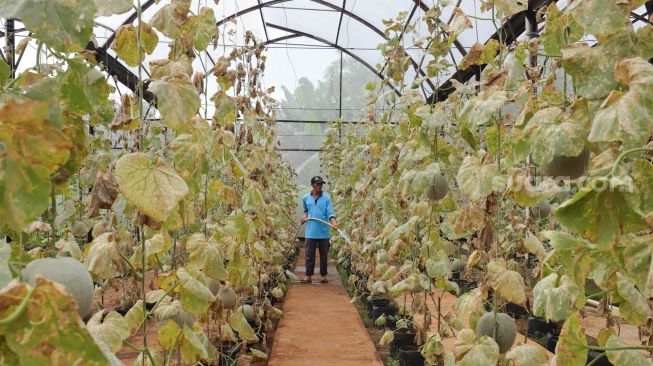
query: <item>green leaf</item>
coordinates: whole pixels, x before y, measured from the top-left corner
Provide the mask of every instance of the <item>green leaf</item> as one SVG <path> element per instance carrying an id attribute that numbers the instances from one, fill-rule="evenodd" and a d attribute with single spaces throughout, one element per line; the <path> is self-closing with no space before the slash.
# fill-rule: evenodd
<path id="1" fill-rule="evenodd" d="M 594 117 L 591 130 L 588 139 L 593 142 L 606 142 L 621 141 L 625 149 L 641 146 L 647 142 L 652 132 L 650 122 L 653 117 L 653 66 L 643 59 L 639 58 L 621 60 L 617 65 L 615 72 L 616 78 L 622 83 L 628 86 L 628 92 L 614 91 L 607 97 Z"/>
<path id="2" fill-rule="evenodd" d="M 640 210 L 645 216 L 653 212 L 653 165 L 649 160 L 639 159 L 632 164 L 631 171 L 631 176 L 639 192 Z"/>
<path id="3" fill-rule="evenodd" d="M 557 273 L 552 273 L 538 282 L 533 289 L 534 302 L 533 303 L 533 314 L 555 322 L 567 319 L 574 311 L 575 304 L 580 296 L 580 291 L 577 284 L 568 276 L 564 275 L 560 277 Z"/>
<path id="4" fill-rule="evenodd" d="M 543 109 L 535 113 L 524 130 L 524 137 L 530 142 L 530 149 L 534 162 L 540 165 L 545 165 L 551 162 L 554 156 L 577 156 L 583 151 L 585 142 L 586 128 L 589 122 L 589 116 L 586 102 L 578 102 L 573 105 L 574 111 L 570 116 L 566 115 L 563 110 L 557 107 L 551 107 Z"/>
<path id="5" fill-rule="evenodd" d="M 166 166 L 158 166 L 152 163 L 145 153 L 132 153 L 123 156 L 116 162 L 116 176 L 121 192 L 127 200 L 148 216 L 158 221 L 165 222 L 169 215 L 177 206 L 180 200 L 185 197 L 188 192 L 188 187 L 182 178 L 178 176 L 176 172 Z"/>
<path id="6" fill-rule="evenodd" d="M 97 9 L 95 15 L 98 17 L 110 16 L 116 14 L 123 14 L 133 9 L 133 0 L 94 0 L 95 5 Z"/>
<path id="7" fill-rule="evenodd" d="M 11 69 L 7 62 L 3 60 L 0 60 L 0 85 L 2 85 L 8 80 L 11 75 Z"/>
<path id="8" fill-rule="evenodd" d="M 216 240 L 212 237 L 207 240 L 202 233 L 198 233 L 190 236 L 186 244 L 186 247 L 189 253 L 188 268 L 197 269 L 202 270 L 204 274 L 217 280 L 225 280 L 229 277 L 225 269 L 222 249 Z"/>
<path id="9" fill-rule="evenodd" d="M 61 130 L 52 126 L 49 120 L 49 103 L 30 100 L 7 99 L 0 107 L 0 165 L 4 171 L 0 176 L 0 193 L 2 197 L 0 204 L 0 219 L 18 232 L 22 231 L 28 223 L 32 221 L 48 207 L 52 184 L 51 177 L 69 158 L 73 145 Z"/>
<path id="10" fill-rule="evenodd" d="M 542 366 L 549 365 L 549 358 L 546 351 L 541 347 L 536 346 L 532 344 L 522 344 L 506 353 L 506 358 L 510 363 L 511 366 Z"/>
<path id="11" fill-rule="evenodd" d="M 28 30 L 34 33 L 33 36 L 43 41 L 55 50 L 63 52 L 72 52 L 81 51 L 91 39 L 94 23 L 95 3 L 82 0 L 0 0 L 0 18 L 20 18 Z"/>
<path id="12" fill-rule="evenodd" d="M 76 364 L 91 365 L 108 365 L 107 359 L 79 318 L 73 298 L 61 285 L 49 281 L 39 276 L 33 290 L 27 285 L 16 281 L 11 283 L 0 292 L 0 319 L 5 319 L 17 310 L 18 306 L 28 294 L 29 291 L 33 291 L 30 299 L 26 304 L 26 308 L 19 313 L 17 317 L 0 325 L 0 335 L 4 337 L 8 348 L 18 356 L 21 365 L 48 365 L 54 360 L 61 364 L 70 365 Z"/>
<path id="13" fill-rule="evenodd" d="M 101 279 L 108 279 L 116 277 L 121 274 L 121 270 L 123 265 L 123 260 L 120 255 L 114 232 L 108 232 L 96 237 L 90 245 L 90 248 L 83 261 L 90 273 Z"/>
<path id="14" fill-rule="evenodd" d="M 475 131 L 477 124 L 478 126 L 487 124 L 492 118 L 508 100 L 507 92 L 496 88 L 491 88 L 485 90 L 478 95 L 468 100 L 460 113 L 459 118 L 462 127 L 466 127 L 472 131 Z"/>
<path id="15" fill-rule="evenodd" d="M 118 28 L 112 48 L 125 63 L 130 66 L 137 66 L 141 60 L 142 61 L 146 54 L 152 54 L 152 53 L 158 44 L 158 36 L 148 23 L 141 22 L 141 33 L 142 57 L 139 61 L 138 46 L 138 31 L 137 26 L 130 24 L 123 25 Z"/>
<path id="16" fill-rule="evenodd" d="M 90 66 L 81 58 L 67 60 L 68 68 L 63 76 L 61 87 L 61 92 L 62 96 L 67 102 L 69 110 L 83 114 L 92 112 L 101 105 L 110 104 L 109 97 L 113 89 L 107 82 L 103 73 L 94 67 Z"/>
<path id="17" fill-rule="evenodd" d="M 12 250 L 10 245 L 6 242 L 4 238 L 0 242 L 0 289 L 4 288 L 7 284 L 11 281 L 12 277 L 11 271 L 9 265 Z"/>
<path id="18" fill-rule="evenodd" d="M 568 366 L 584 366 L 587 360 L 588 349 L 578 342 L 582 342 L 586 344 L 586 338 L 583 330 L 580 324 L 578 314 L 575 312 L 570 315 L 563 325 L 555 351 L 557 364 Z"/>
<path id="19" fill-rule="evenodd" d="M 255 343 L 258 341 L 258 338 L 244 316 L 240 308 L 236 309 L 238 310 L 233 311 L 229 317 L 229 325 L 238 333 L 241 338 L 250 342 Z"/>
<path id="20" fill-rule="evenodd" d="M 603 0 L 586 0 L 572 3 L 566 11 L 585 29 L 585 33 L 592 34 L 598 36 L 611 34 L 616 32 L 622 28 L 624 24 L 629 21 L 629 13 L 637 7 L 632 4 L 641 3 L 641 1 L 637 1 L 629 0 L 625 1 Z"/>
<path id="21" fill-rule="evenodd" d="M 443 258 L 439 260 L 436 260 L 429 258 L 426 263 L 426 271 L 428 275 L 431 279 L 442 278 L 448 278 L 451 274 L 451 261 L 447 258 Z"/>
<path id="22" fill-rule="evenodd" d="M 651 257 L 653 249 L 653 235 L 649 234 L 644 236 L 634 235 L 628 235 L 621 238 L 619 243 L 625 246 L 622 252 L 623 260 L 623 266 L 621 270 L 627 273 L 628 277 L 634 281 L 636 286 L 641 289 L 645 289 L 651 263 Z"/>
<path id="23" fill-rule="evenodd" d="M 191 40 L 194 48 L 199 51 L 205 50 L 213 38 L 217 36 L 218 32 L 217 24 L 213 9 L 206 7 L 202 7 L 198 15 L 196 16 L 190 16 L 188 20 L 181 29 L 181 34 L 182 38 L 188 36 Z"/>
<path id="24" fill-rule="evenodd" d="M 555 214 L 561 225 L 570 230 L 580 234 L 594 242 L 601 248 L 605 248 L 616 240 L 623 234 L 637 231 L 644 228 L 645 224 L 639 212 L 639 204 L 637 195 L 633 193 L 632 182 L 629 177 L 599 177 L 592 180 L 570 199 L 564 202 L 555 210 Z"/>
<path id="25" fill-rule="evenodd" d="M 204 282 L 197 278 L 202 273 L 189 273 L 185 268 L 178 268 L 177 273 L 181 289 L 180 292 L 180 301 L 183 309 L 192 314 L 198 316 L 205 314 L 209 307 L 216 299 Z"/>
<path id="26" fill-rule="evenodd" d="M 552 3 L 548 6 L 545 17 L 545 26 L 540 36 L 545 52 L 551 55 L 561 55 L 561 48 L 574 43 L 581 39 L 583 35 L 582 27 L 577 24 L 568 12 L 561 12 L 558 8 L 557 4 Z"/>
<path id="27" fill-rule="evenodd" d="M 128 322 L 119 313 L 112 311 L 105 315 L 103 311 L 98 311 L 87 323 L 88 331 L 105 343 L 109 348 L 114 353 L 121 349 L 123 345 L 123 341 L 127 339 L 131 334 Z"/>
<path id="28" fill-rule="evenodd" d="M 620 350 L 607 350 L 606 353 L 608 359 L 614 366 L 650 366 L 651 362 L 641 350 L 629 349 L 622 349 Z M 605 346 L 607 349 L 628 347 L 619 337 L 615 335 L 608 336 Z"/>
<path id="29" fill-rule="evenodd" d="M 630 279 L 620 272 L 617 272 L 617 288 L 619 295 L 623 298 L 626 303 L 621 303 L 621 309 L 623 310 L 624 305 L 628 305 L 628 310 L 630 311 L 621 311 L 621 314 L 629 323 L 637 326 L 642 325 L 646 322 L 648 318 L 653 317 L 653 313 L 649 307 L 648 302 L 644 295 L 637 289 Z"/>
<path id="30" fill-rule="evenodd" d="M 467 195 L 471 201 L 479 203 L 494 191 L 501 191 L 505 186 L 505 179 L 499 173 L 494 163 L 482 163 L 480 159 L 474 156 L 466 156 L 458 171 L 456 178 L 461 191 Z"/>
<path id="31" fill-rule="evenodd" d="M 179 74 L 164 77 L 151 83 L 148 90 L 157 96 L 157 106 L 164 122 L 167 126 L 176 131 L 180 131 L 187 126 L 192 117 L 197 113 L 200 107 L 200 99 L 197 90 L 188 76 Z"/>
<path id="32" fill-rule="evenodd" d="M 454 354 L 457 362 L 456 366 L 495 366 L 499 358 L 499 348 L 495 341 L 490 337 L 484 336 L 477 340 L 475 332 L 470 329 L 463 329 L 459 334 L 454 346 Z"/>

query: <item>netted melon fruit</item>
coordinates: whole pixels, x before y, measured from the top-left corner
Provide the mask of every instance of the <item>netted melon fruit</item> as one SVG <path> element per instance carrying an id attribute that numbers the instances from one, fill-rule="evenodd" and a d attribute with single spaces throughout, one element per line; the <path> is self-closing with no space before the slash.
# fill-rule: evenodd
<path id="1" fill-rule="evenodd" d="M 584 175 L 588 168 L 589 164 L 590 153 L 586 148 L 577 156 L 554 156 L 553 160 L 548 164 L 542 167 L 542 172 L 545 176 L 569 179 L 576 179 Z"/>
<path id="2" fill-rule="evenodd" d="M 453 258 L 455 259 L 451 260 L 451 266 L 452 272 L 460 272 L 464 271 L 465 267 L 465 264 L 461 259 L 457 258 Z"/>
<path id="3" fill-rule="evenodd" d="M 549 216 L 551 212 L 551 206 L 549 202 L 543 200 L 538 203 L 538 206 L 531 208 L 530 212 L 532 217 L 537 220 L 540 219 L 544 218 Z"/>
<path id="4" fill-rule="evenodd" d="M 88 316 L 91 309 L 94 292 L 94 283 L 86 267 L 76 259 L 68 257 L 59 257 L 55 258 L 45 258 L 32 261 L 22 270 L 22 280 L 34 286 L 38 275 L 61 284 L 72 294 L 77 306 L 80 317 L 85 318 Z"/>
<path id="5" fill-rule="evenodd" d="M 443 198 L 447 195 L 448 191 L 448 184 L 446 176 L 442 175 L 436 175 L 432 183 L 427 187 L 426 192 L 426 196 L 429 200 L 433 201 L 437 201 Z"/>
<path id="6" fill-rule="evenodd" d="M 256 314 L 253 307 L 251 305 L 245 304 L 240 307 L 240 308 L 244 316 L 247 321 L 251 322 L 255 320 Z"/>
<path id="7" fill-rule="evenodd" d="M 214 279 L 207 277 L 207 287 L 209 288 L 213 295 L 217 295 L 221 287 L 221 286 L 220 282 Z"/>
<path id="8" fill-rule="evenodd" d="M 224 287 L 219 290 L 219 291 L 217 295 L 220 299 L 222 303 L 223 308 L 227 309 L 231 309 L 235 306 L 236 300 L 236 294 L 233 288 L 229 287 Z"/>
<path id="9" fill-rule="evenodd" d="M 173 319 L 179 326 L 183 328 L 184 324 L 190 328 L 192 328 L 193 325 L 196 319 L 197 318 L 193 315 L 185 311 L 181 310 L 173 317 Z"/>
<path id="10" fill-rule="evenodd" d="M 477 321 L 476 330 L 477 337 L 488 336 L 494 339 L 498 345 L 500 353 L 504 353 L 510 350 L 516 338 L 516 327 L 515 320 L 505 313 L 501 313 L 487 312 Z M 496 324 L 496 337 L 494 336 L 495 328 Z"/>

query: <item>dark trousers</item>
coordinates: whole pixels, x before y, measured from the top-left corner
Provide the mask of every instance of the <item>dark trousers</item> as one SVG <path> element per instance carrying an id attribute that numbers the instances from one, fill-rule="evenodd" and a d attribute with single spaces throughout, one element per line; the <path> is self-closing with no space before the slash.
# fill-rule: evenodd
<path id="1" fill-rule="evenodd" d="M 329 244 L 329 239 L 313 239 L 305 238 L 305 259 L 306 275 L 311 277 L 314 273 L 315 261 L 315 254 L 316 246 L 319 250 L 320 260 L 320 273 L 323 277 L 327 275 L 327 261 L 330 243 Z"/>

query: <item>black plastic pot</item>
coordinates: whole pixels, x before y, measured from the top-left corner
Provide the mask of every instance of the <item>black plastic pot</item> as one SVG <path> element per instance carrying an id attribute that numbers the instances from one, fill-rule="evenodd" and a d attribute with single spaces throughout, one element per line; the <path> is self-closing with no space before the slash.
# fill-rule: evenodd
<path id="1" fill-rule="evenodd" d="M 551 334 L 546 337 L 546 346 L 547 350 L 553 353 L 555 353 L 555 349 L 557 345 L 558 339 L 559 338 L 558 335 L 551 335 Z"/>
<path id="2" fill-rule="evenodd" d="M 557 324 L 552 322 L 548 322 L 543 318 L 532 316 L 528 318 L 528 336 L 533 337 L 543 337 L 549 334 L 554 335 L 558 335 L 559 333 Z"/>
<path id="3" fill-rule="evenodd" d="M 373 310 L 374 306 L 379 307 L 386 307 L 390 304 L 390 300 L 386 298 L 380 297 L 368 297 L 367 302 L 367 308 L 369 316 L 372 317 L 373 315 Z"/>
<path id="4" fill-rule="evenodd" d="M 398 311 L 396 308 L 391 305 L 381 306 L 377 306 L 373 305 L 372 313 L 372 317 L 373 319 L 377 319 L 379 317 L 383 314 L 387 316 L 395 315 Z"/>
<path id="5" fill-rule="evenodd" d="M 590 363 L 591 362 L 595 359 L 600 357 L 600 360 L 599 360 L 592 365 L 596 366 L 613 366 L 613 364 L 609 361 L 607 357 L 604 353 L 603 351 L 589 350 L 586 364 Z"/>
<path id="6" fill-rule="evenodd" d="M 392 315 L 388 316 L 387 315 L 385 322 L 385 327 L 393 330 L 396 326 L 397 319 L 396 316 Z"/>
<path id="7" fill-rule="evenodd" d="M 392 333 L 394 334 L 394 338 L 390 345 L 390 349 L 392 354 L 397 354 L 400 348 L 412 347 L 416 347 L 415 340 L 416 333 L 412 332 L 408 332 L 407 330 L 396 330 Z"/>
<path id="8" fill-rule="evenodd" d="M 403 347 L 399 349 L 398 358 L 400 366 L 423 366 L 425 362 L 424 358 L 419 351 L 417 347 L 412 346 L 410 347 Z"/>
<path id="9" fill-rule="evenodd" d="M 526 309 L 520 305 L 510 302 L 506 304 L 505 309 L 506 313 L 515 319 L 526 317 L 528 313 L 527 309 Z"/>
<path id="10" fill-rule="evenodd" d="M 467 281 L 462 279 L 453 279 L 452 282 L 454 282 L 458 284 L 460 290 L 460 294 L 463 294 L 469 291 L 478 287 L 476 283 L 471 281 Z"/>

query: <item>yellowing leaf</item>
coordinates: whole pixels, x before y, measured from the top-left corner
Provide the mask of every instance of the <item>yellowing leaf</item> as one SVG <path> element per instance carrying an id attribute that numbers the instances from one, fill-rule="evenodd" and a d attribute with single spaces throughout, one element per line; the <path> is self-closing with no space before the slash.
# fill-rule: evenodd
<path id="1" fill-rule="evenodd" d="M 192 314 L 199 316 L 204 314 L 212 303 L 216 300 L 208 287 L 202 281 L 197 278 L 202 273 L 189 273 L 185 268 L 178 268 L 177 273 L 181 289 L 180 292 L 180 301 L 183 309 Z"/>
<path id="2" fill-rule="evenodd" d="M 617 289 L 620 296 L 624 299 L 625 303 L 621 302 L 620 315 L 631 324 L 638 326 L 645 324 L 648 319 L 653 317 L 653 313 L 649 307 L 649 302 L 645 297 L 635 286 L 632 281 L 620 272 L 617 272 Z"/>
<path id="3" fill-rule="evenodd" d="M 71 257 L 76 259 L 80 259 L 82 253 L 80 248 L 74 237 L 70 232 L 66 237 L 63 237 L 56 242 L 55 241 L 55 246 L 60 253 L 69 253 Z"/>
<path id="4" fill-rule="evenodd" d="M 108 279 L 116 277 L 122 272 L 123 265 L 116 240 L 116 233 L 108 232 L 96 237 L 90 245 L 90 248 L 83 261 L 90 273 L 102 279 Z"/>
<path id="5" fill-rule="evenodd" d="M 121 192 L 127 200 L 147 215 L 158 221 L 165 221 L 172 210 L 176 208 L 180 200 L 185 197 L 188 192 L 188 186 L 173 170 L 164 166 L 155 166 L 144 153 L 131 153 L 120 158 L 116 164 L 116 176 Z"/>
<path id="6" fill-rule="evenodd" d="M 4 337 L 7 347 L 18 356 L 21 365 L 48 365 L 54 360 L 64 365 L 81 364 L 93 366 L 108 365 L 107 358 L 91 336 L 79 317 L 74 300 L 70 294 L 60 285 L 38 276 L 33 290 L 27 285 L 16 281 L 11 283 L 0 292 L 0 319 L 7 319 L 9 315 L 15 312 L 21 303 L 31 291 L 31 298 L 26 302 L 26 306 L 15 318 L 0 325 L 0 334 Z"/>
<path id="7" fill-rule="evenodd" d="M 561 225 L 574 232 L 578 233 L 595 242 L 601 248 L 606 248 L 623 234 L 637 231 L 646 227 L 639 211 L 639 200 L 633 190 L 631 177 L 600 177 L 592 180 L 570 199 L 562 203 L 554 212 Z"/>
<path id="8" fill-rule="evenodd" d="M 615 366 L 651 366 L 651 360 L 646 357 L 642 351 L 633 349 L 618 349 L 619 348 L 623 348 L 628 346 L 616 335 L 612 335 L 608 337 L 605 345 L 608 349 L 606 353 L 608 360 Z M 611 349 L 616 349 L 618 350 L 609 350 Z"/>
<path id="9" fill-rule="evenodd" d="M 213 38 L 217 36 L 218 33 L 217 22 L 212 8 L 202 7 L 198 15 L 194 16 L 190 16 L 188 20 L 181 29 L 181 37 L 188 37 L 190 38 L 194 48 L 199 51 L 205 50 Z"/>
<path id="10" fill-rule="evenodd" d="M 142 54 L 139 60 L 138 47 L 138 38 L 137 36 L 138 30 L 137 26 L 130 24 L 123 25 L 118 28 L 112 48 L 125 63 L 130 66 L 137 66 L 140 61 L 142 61 L 146 54 L 151 54 L 158 44 L 158 37 L 155 31 L 146 22 L 141 22 L 141 36 Z"/>
<path id="11" fill-rule="evenodd" d="M 605 35 L 614 33 L 623 27 L 624 23 L 629 21 L 629 12 L 637 7 L 638 1 L 628 0 L 624 1 L 606 0 L 587 0 L 575 2 L 570 5 L 567 10 L 581 26 L 585 27 L 585 32 L 594 35 Z"/>
<path id="12" fill-rule="evenodd" d="M 557 55 L 561 54 L 561 48 L 569 44 L 572 44 L 580 40 L 583 35 L 582 29 L 567 12 L 561 12 L 558 8 L 557 4 L 553 3 L 547 7 L 545 19 L 545 26 L 540 37 L 546 53 L 552 55 Z"/>
<path id="13" fill-rule="evenodd" d="M 157 96 L 157 107 L 165 124 L 172 129 L 178 131 L 184 128 L 198 111 L 200 107 L 200 97 L 192 82 L 188 76 L 178 74 L 165 77 L 150 84 L 148 90 Z"/>
<path id="14" fill-rule="evenodd" d="M 509 270 L 504 270 L 493 278 L 491 285 L 497 292 L 500 297 L 508 301 L 518 304 L 525 304 L 526 298 L 524 280 L 521 275 L 517 272 Z"/>
<path id="15" fill-rule="evenodd" d="M 454 346 L 454 353 L 457 366 L 495 366 L 499 357 L 499 348 L 495 341 L 490 337 L 484 336 L 477 340 L 475 332 L 470 329 L 463 329 L 459 334 Z"/>
<path id="16" fill-rule="evenodd" d="M 568 275 L 563 275 L 559 278 L 559 274 L 553 273 L 538 282 L 533 289 L 534 302 L 533 303 L 533 314 L 544 318 L 548 320 L 559 321 L 566 319 L 574 312 L 575 305 L 580 295 L 580 291 L 576 283 Z"/>
<path id="17" fill-rule="evenodd" d="M 489 195 L 494 191 L 501 191 L 505 186 L 505 177 L 500 175 L 495 164 L 491 163 L 482 163 L 480 159 L 474 156 L 466 156 L 458 171 L 456 179 L 461 190 L 464 193 L 474 202 L 478 203 Z"/>
<path id="18" fill-rule="evenodd" d="M 48 103 L 24 100 L 7 99 L 0 107 L 0 166 L 4 167 L 0 184 L 0 192 L 2 199 L 0 206 L 0 220 L 19 232 L 48 207 L 51 188 L 51 177 L 69 158 L 73 145 L 61 130 L 52 126 L 49 120 L 50 114 Z"/>
<path id="19" fill-rule="evenodd" d="M 98 311 L 87 323 L 87 328 L 95 337 L 101 339 L 109 348 L 114 353 L 121 349 L 123 345 L 123 341 L 127 339 L 131 334 L 128 323 L 119 313 L 112 311 L 105 315 L 103 311 Z"/>
<path id="20" fill-rule="evenodd" d="M 527 343 L 512 349 L 506 354 L 506 358 L 510 363 L 511 366 L 544 366 L 549 365 L 549 359 L 547 353 L 543 348 Z"/>
<path id="21" fill-rule="evenodd" d="M 469 100 L 467 102 L 460 113 L 459 118 L 462 127 L 466 127 L 473 132 L 477 126 L 484 125 L 491 121 L 492 117 L 497 114 L 502 106 L 507 103 L 508 99 L 507 92 L 495 88 L 491 88 L 485 90 L 478 95 L 473 97 Z"/>
<path id="22" fill-rule="evenodd" d="M 219 280 L 226 280 L 228 277 L 225 268 L 222 249 L 216 240 L 213 238 L 206 239 L 203 234 L 199 233 L 190 236 L 186 244 L 186 247 L 189 253 L 189 261 L 186 267 L 201 270 L 209 277 Z"/>
<path id="23" fill-rule="evenodd" d="M 607 97 L 594 117 L 588 140 L 594 142 L 606 142 L 621 141 L 625 149 L 641 146 L 646 143 L 651 135 L 652 129 L 650 121 L 653 117 L 653 95 L 653 67 L 646 60 L 639 58 L 621 60 L 617 65 L 615 72 L 617 79 L 628 86 L 628 92 L 614 91 Z"/>
<path id="24" fill-rule="evenodd" d="M 233 311 L 229 317 L 229 324 L 234 330 L 238 332 L 239 336 L 243 339 L 254 343 L 258 341 L 258 338 L 244 316 L 241 309 L 239 307 L 237 310 Z"/>
<path id="25" fill-rule="evenodd" d="M 569 316 L 563 325 L 555 351 L 557 364 L 568 366 L 584 366 L 587 360 L 588 350 L 586 347 L 578 343 L 580 342 L 586 343 L 586 338 L 583 330 L 580 324 L 578 314 L 575 312 Z"/>

